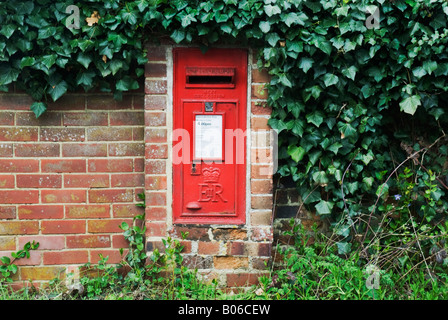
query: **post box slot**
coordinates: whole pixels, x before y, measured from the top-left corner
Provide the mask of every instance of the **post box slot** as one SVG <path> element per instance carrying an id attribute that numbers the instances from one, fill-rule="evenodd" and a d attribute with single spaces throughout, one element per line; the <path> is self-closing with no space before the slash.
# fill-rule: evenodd
<path id="1" fill-rule="evenodd" d="M 205 87 L 226 88 L 235 86 L 235 68 L 223 67 L 186 67 L 186 87 Z"/>

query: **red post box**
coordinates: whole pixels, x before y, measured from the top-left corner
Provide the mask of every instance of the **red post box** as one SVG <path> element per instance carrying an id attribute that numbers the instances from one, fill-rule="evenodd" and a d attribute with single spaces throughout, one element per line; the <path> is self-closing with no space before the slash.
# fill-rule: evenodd
<path id="1" fill-rule="evenodd" d="M 246 153 L 247 69 L 247 52 L 242 49 L 210 49 L 205 53 L 195 48 L 175 48 L 173 54 L 174 79 L 173 90 L 173 215 L 173 223 L 245 224 L 246 200 Z"/>

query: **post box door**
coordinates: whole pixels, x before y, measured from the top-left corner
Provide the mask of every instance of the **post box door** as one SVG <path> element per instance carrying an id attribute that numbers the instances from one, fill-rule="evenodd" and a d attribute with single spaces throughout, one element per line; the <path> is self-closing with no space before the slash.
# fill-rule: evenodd
<path id="1" fill-rule="evenodd" d="M 175 51 L 174 104 L 173 167 L 173 214 L 175 223 L 209 223 L 240 224 L 245 222 L 246 170 L 246 134 L 247 54 L 241 50 L 214 50 L 204 55 L 199 50 L 189 49 Z M 229 60 L 229 55 L 234 58 Z"/>

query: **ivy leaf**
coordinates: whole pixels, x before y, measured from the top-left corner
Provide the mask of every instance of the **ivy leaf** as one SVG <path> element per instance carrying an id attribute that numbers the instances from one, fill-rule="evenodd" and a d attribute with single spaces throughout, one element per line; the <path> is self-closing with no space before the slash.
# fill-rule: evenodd
<path id="1" fill-rule="evenodd" d="M 328 201 L 320 200 L 315 206 L 316 209 L 318 214 L 320 215 L 331 214 L 332 209 L 334 205 L 333 203 Z"/>
<path id="2" fill-rule="evenodd" d="M 171 35 L 171 37 L 177 44 L 181 42 L 185 39 L 185 31 L 181 30 L 175 30 Z"/>
<path id="3" fill-rule="evenodd" d="M 89 64 L 91 63 L 92 59 L 90 54 L 85 54 L 84 52 L 80 52 L 78 55 L 77 60 L 80 64 L 84 66 L 85 69 L 88 69 Z"/>
<path id="4" fill-rule="evenodd" d="M 59 98 L 67 92 L 68 86 L 67 82 L 64 80 L 63 80 L 58 83 L 54 85 L 53 85 L 49 88 L 48 92 L 54 101 L 58 100 Z"/>
<path id="5" fill-rule="evenodd" d="M 302 57 L 304 58 L 301 58 L 298 65 L 305 73 L 313 66 L 314 60 L 310 58 L 306 57 Z"/>
<path id="6" fill-rule="evenodd" d="M 303 158 L 306 152 L 304 148 L 300 146 L 290 145 L 289 144 L 287 152 L 296 163 L 300 162 Z"/>
<path id="7" fill-rule="evenodd" d="M 267 21 L 262 21 L 259 23 L 259 27 L 260 29 L 263 33 L 267 33 L 269 32 L 271 28 L 271 24 Z"/>
<path id="8" fill-rule="evenodd" d="M 435 71 L 437 68 L 437 62 L 429 60 L 427 60 L 423 62 L 423 68 L 427 73 L 431 75 L 433 71 Z"/>
<path id="9" fill-rule="evenodd" d="M 326 74 L 325 74 L 323 78 L 324 80 L 325 86 L 328 87 L 337 83 L 338 83 L 339 79 L 336 75 L 328 73 Z"/>
<path id="10" fill-rule="evenodd" d="M 291 120 L 286 123 L 287 127 L 287 129 L 292 131 L 295 134 L 301 137 L 302 137 L 304 130 L 303 121 L 299 119 L 294 119 L 296 120 Z"/>
<path id="11" fill-rule="evenodd" d="M 338 253 L 342 255 L 350 253 L 352 244 L 348 242 L 338 242 L 336 243 L 338 248 Z"/>
<path id="12" fill-rule="evenodd" d="M 139 88 L 138 82 L 134 79 L 129 76 L 124 76 L 123 78 L 118 81 L 116 85 L 116 89 L 120 91 L 125 91 L 134 90 Z"/>
<path id="13" fill-rule="evenodd" d="M 348 78 L 349 78 L 354 81 L 355 79 L 356 73 L 358 70 L 355 66 L 351 66 L 348 68 L 342 69 L 342 74 Z"/>
<path id="14" fill-rule="evenodd" d="M 4 35 L 7 39 L 9 39 L 17 28 L 15 25 L 11 24 L 5 24 L 7 25 L 3 25 L 0 31 L 0 34 Z"/>
<path id="15" fill-rule="evenodd" d="M 314 111 L 306 116 L 307 121 L 308 123 L 312 123 L 317 127 L 318 127 L 322 124 L 324 117 L 323 118 L 323 113 L 319 111 Z"/>
<path id="16" fill-rule="evenodd" d="M 415 112 L 417 108 L 417 107 L 421 105 L 421 101 L 420 96 L 417 95 L 413 95 L 403 100 L 399 103 L 400 107 L 400 110 L 406 113 L 413 115 Z"/>
<path id="17" fill-rule="evenodd" d="M 0 86 L 9 84 L 15 81 L 18 77 L 20 73 L 20 71 L 14 68 L 13 68 L 9 65 L 5 64 L 1 64 L 0 69 Z"/>
<path id="18" fill-rule="evenodd" d="M 314 181 L 319 184 L 327 184 L 329 181 L 328 177 L 325 171 L 320 171 L 313 173 L 313 175 L 312 176 Z"/>
<path id="19" fill-rule="evenodd" d="M 274 47 L 277 43 L 279 39 L 280 41 L 280 36 L 276 33 L 269 33 L 266 37 L 266 39 L 271 46 Z"/>
<path id="20" fill-rule="evenodd" d="M 34 65 L 36 61 L 34 57 L 23 57 L 21 60 L 20 64 L 20 68 L 22 68 Z"/>
<path id="21" fill-rule="evenodd" d="M 43 102 L 35 102 L 30 106 L 30 110 L 33 111 L 36 117 L 37 118 L 41 116 L 47 109 L 47 107 L 45 103 Z"/>
<path id="22" fill-rule="evenodd" d="M 269 5 L 265 5 L 264 8 L 265 13 L 270 17 L 271 17 L 276 14 L 280 14 L 281 13 L 281 9 L 276 5 L 275 5 L 267 4 Z"/>

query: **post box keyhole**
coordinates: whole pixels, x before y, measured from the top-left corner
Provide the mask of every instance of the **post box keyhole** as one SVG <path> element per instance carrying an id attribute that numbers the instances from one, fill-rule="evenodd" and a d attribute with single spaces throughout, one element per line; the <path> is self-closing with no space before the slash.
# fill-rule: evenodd
<path id="1" fill-rule="evenodd" d="M 213 112 L 213 107 L 214 103 L 212 102 L 205 102 L 205 112 Z"/>

